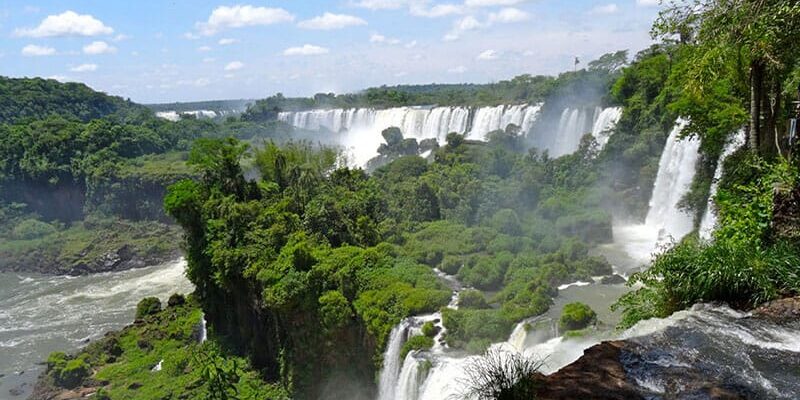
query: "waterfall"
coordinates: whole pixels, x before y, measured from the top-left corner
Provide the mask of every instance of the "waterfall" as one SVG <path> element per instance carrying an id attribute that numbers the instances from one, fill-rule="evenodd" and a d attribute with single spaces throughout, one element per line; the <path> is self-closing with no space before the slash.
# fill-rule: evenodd
<path id="1" fill-rule="evenodd" d="M 403 362 L 403 366 L 398 381 L 398 386 L 395 392 L 394 400 L 417 400 L 419 397 L 421 384 L 425 379 L 427 375 L 422 375 L 420 370 L 424 361 L 417 358 L 417 351 L 410 351 Z"/>
<path id="2" fill-rule="evenodd" d="M 650 202 L 650 208 L 646 218 L 645 224 L 659 234 L 659 238 L 670 236 L 676 240 L 680 239 L 693 229 L 693 218 L 678 208 L 678 203 L 688 191 L 695 175 L 696 166 L 699 156 L 699 149 L 700 141 L 696 138 L 687 138 L 682 140 L 678 137 L 688 122 L 679 120 L 669 136 L 659 162 L 659 167 Z"/>
<path id="3" fill-rule="evenodd" d="M 678 208 L 678 203 L 688 191 L 694 178 L 696 165 L 699 157 L 699 142 L 696 138 L 678 139 L 687 122 L 679 119 L 669 136 L 661 155 L 657 175 L 649 204 L 649 210 L 644 224 L 613 226 L 614 242 L 619 244 L 630 257 L 640 263 L 649 261 L 653 253 L 659 250 L 659 246 L 668 244 L 670 239 L 679 240 L 693 229 L 693 218 Z"/>
<path id="4" fill-rule="evenodd" d="M 598 144 L 600 149 L 603 149 L 607 143 L 614 128 L 618 122 L 622 115 L 622 107 L 610 107 L 601 111 L 596 119 L 592 128 L 592 134 Z"/>
<path id="5" fill-rule="evenodd" d="M 397 385 L 401 366 L 400 353 L 407 336 L 409 325 L 407 320 L 405 320 L 393 328 L 390 334 L 390 338 L 385 351 L 379 385 L 379 400 L 389 400 L 394 399 L 394 395 Z"/>
<path id="6" fill-rule="evenodd" d="M 338 134 L 342 145 L 348 149 L 353 163 L 362 166 L 375 155 L 378 147 L 384 141 L 380 133 L 385 129 L 391 127 L 399 127 L 406 138 L 414 138 L 418 140 L 433 139 L 443 143 L 448 133 L 454 132 L 466 135 L 468 139 L 484 140 L 487 133 L 500 129 L 505 129 L 510 123 L 519 126 L 522 134 L 527 134 L 531 129 L 542 106 L 522 104 L 475 108 L 463 107 L 398 107 L 380 110 L 371 108 L 331 109 L 279 113 L 278 119 L 298 128 L 314 131 L 326 130 Z"/>
<path id="7" fill-rule="evenodd" d="M 726 159 L 744 145 L 746 139 L 744 130 L 740 130 L 734 135 L 730 139 L 726 144 L 718 161 L 710 189 L 706 209 L 700 224 L 699 233 L 700 237 L 705 240 L 711 240 L 713 232 L 717 223 L 717 216 L 714 201 L 718 188 L 719 182 L 722 177 L 723 171 L 723 166 Z"/>
<path id="8" fill-rule="evenodd" d="M 201 318 L 200 325 L 199 324 L 200 330 L 199 335 L 198 342 L 202 344 L 203 343 L 207 340 L 207 322 L 204 313 Z"/>

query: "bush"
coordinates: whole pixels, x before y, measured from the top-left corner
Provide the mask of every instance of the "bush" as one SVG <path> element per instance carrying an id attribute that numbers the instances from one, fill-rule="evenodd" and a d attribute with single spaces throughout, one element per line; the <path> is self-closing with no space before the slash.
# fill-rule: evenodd
<path id="1" fill-rule="evenodd" d="M 161 301 L 156 297 L 148 297 L 143 299 L 137 304 L 136 315 L 136 319 L 142 319 L 147 316 L 156 314 L 161 311 Z"/>
<path id="2" fill-rule="evenodd" d="M 428 337 L 433 338 L 438 334 L 440 330 L 432 321 L 429 321 L 424 324 L 423 325 L 421 329 L 423 334 L 424 335 Z"/>
<path id="3" fill-rule="evenodd" d="M 78 386 L 90 374 L 91 368 L 87 361 L 88 355 L 85 354 L 80 357 L 71 360 L 64 352 L 54 352 L 49 355 L 47 362 L 47 371 L 53 378 L 56 385 L 70 389 Z"/>
<path id="4" fill-rule="evenodd" d="M 459 293 L 458 300 L 458 305 L 460 308 L 473 309 L 484 309 L 489 308 L 488 302 L 482 292 L 472 289 L 466 289 Z"/>
<path id="5" fill-rule="evenodd" d="M 27 219 L 22 221 L 14 227 L 12 234 L 13 238 L 21 240 L 28 240 L 40 238 L 56 232 L 56 228 L 48 223 L 34 219 Z"/>
<path id="6" fill-rule="evenodd" d="M 434 344 L 433 338 L 423 335 L 418 335 L 412 337 L 406 341 L 401 349 L 400 355 L 400 359 L 403 360 L 407 355 L 410 351 L 419 350 L 426 350 L 432 348 Z"/>
<path id="7" fill-rule="evenodd" d="M 587 304 L 576 302 L 565 305 L 559 322 L 561 329 L 566 330 L 576 330 L 583 329 L 596 322 L 596 314 Z"/>
<path id="8" fill-rule="evenodd" d="M 184 295 L 176 293 L 170 296 L 168 300 L 168 307 L 174 307 L 178 306 L 183 305 L 186 303 L 186 299 Z"/>

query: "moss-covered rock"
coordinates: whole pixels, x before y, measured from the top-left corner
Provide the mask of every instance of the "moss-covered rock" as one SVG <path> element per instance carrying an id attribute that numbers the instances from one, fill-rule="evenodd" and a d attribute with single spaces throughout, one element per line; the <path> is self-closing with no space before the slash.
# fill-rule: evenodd
<path id="1" fill-rule="evenodd" d="M 161 311 L 161 301 L 156 297 L 148 297 L 143 299 L 137 304 L 136 315 L 136 319 L 142 319 L 150 315 L 154 315 Z"/>
<path id="2" fill-rule="evenodd" d="M 570 331 L 583 329 L 595 323 L 597 317 L 595 312 L 586 304 L 576 302 L 565 305 L 559 322 L 561 329 Z"/>

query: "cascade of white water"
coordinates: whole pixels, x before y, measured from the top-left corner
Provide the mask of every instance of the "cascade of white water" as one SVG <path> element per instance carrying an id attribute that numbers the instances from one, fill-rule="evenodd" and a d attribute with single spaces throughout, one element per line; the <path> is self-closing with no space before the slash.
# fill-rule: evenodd
<path id="1" fill-rule="evenodd" d="M 604 148 L 610 137 L 611 132 L 618 122 L 622 115 L 622 107 L 608 107 L 610 108 L 603 109 L 596 118 L 592 130 L 592 134 L 599 145 L 600 149 Z"/>
<path id="2" fill-rule="evenodd" d="M 201 318 L 200 325 L 200 332 L 199 337 L 198 339 L 199 343 L 204 343 L 207 339 L 207 322 L 204 313 Z"/>
<path id="3" fill-rule="evenodd" d="M 650 202 L 650 208 L 644 223 L 657 233 L 660 240 L 670 237 L 678 241 L 693 229 L 693 217 L 678 208 L 678 203 L 688 191 L 695 175 L 696 164 L 699 158 L 699 138 L 688 138 L 680 139 L 680 135 L 687 122 L 682 120 L 677 122 L 669 136 L 659 162 L 659 167 Z"/>
<path id="4" fill-rule="evenodd" d="M 585 108 L 565 108 L 561 115 L 555 137 L 550 140 L 551 144 L 545 147 L 549 152 L 552 157 L 559 157 L 574 152 L 579 146 L 580 140 L 585 134 L 590 133 L 591 126 L 590 123 L 593 125 L 597 115 L 600 113 L 597 109 L 590 110 Z"/>
<path id="5" fill-rule="evenodd" d="M 394 394 L 396 390 L 401 366 L 400 353 L 407 336 L 409 325 L 408 320 L 404 320 L 392 329 L 384 356 L 379 385 L 379 400 L 389 400 L 394 399 Z"/>
<path id="6" fill-rule="evenodd" d="M 726 144 L 720 157 L 713 178 L 709 193 L 706 210 L 700 224 L 699 233 L 700 237 L 705 240 L 711 240 L 713 232 L 717 223 L 717 216 L 714 201 L 718 188 L 719 182 L 722 177 L 723 171 L 723 166 L 726 159 L 744 145 L 746 138 L 744 130 L 740 130 L 730 138 Z"/>

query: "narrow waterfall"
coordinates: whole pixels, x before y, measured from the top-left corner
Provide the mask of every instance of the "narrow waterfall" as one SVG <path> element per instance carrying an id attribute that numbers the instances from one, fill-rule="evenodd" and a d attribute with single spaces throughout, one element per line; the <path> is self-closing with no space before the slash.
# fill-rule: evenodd
<path id="1" fill-rule="evenodd" d="M 688 191 L 695 175 L 696 165 L 699 158 L 699 149 L 700 141 L 696 138 L 688 138 L 681 140 L 679 136 L 686 125 L 687 121 L 678 121 L 668 138 L 660 159 L 658 172 L 650 202 L 650 208 L 646 218 L 645 225 L 657 232 L 660 239 L 670 237 L 678 241 L 693 229 L 693 217 L 678 208 L 678 203 Z"/>
<path id="2" fill-rule="evenodd" d="M 717 216 L 714 201 L 723 172 L 723 166 L 726 159 L 745 144 L 745 132 L 741 130 L 733 135 L 726 144 L 720 157 L 716 168 L 710 189 L 707 203 L 707 207 L 700 224 L 699 233 L 700 237 L 705 240 L 711 240 L 713 232 L 717 223 Z"/>
<path id="3" fill-rule="evenodd" d="M 695 138 L 679 139 L 680 134 L 688 122 L 679 119 L 670 134 L 661 155 L 657 175 L 649 204 L 649 210 L 644 224 L 613 226 L 614 242 L 619 244 L 629 256 L 641 263 L 649 261 L 653 253 L 659 250 L 659 246 L 667 244 L 672 240 L 680 240 L 693 229 L 693 217 L 678 208 L 678 203 L 688 191 L 695 175 L 698 158 L 699 140 Z"/>
<path id="4" fill-rule="evenodd" d="M 401 366 L 400 353 L 403 345 L 406 341 L 409 327 L 408 320 L 404 320 L 392 329 L 384 356 L 380 377 L 379 388 L 379 400 L 389 400 L 394 399 L 394 394 L 396 390 Z"/>
<path id="5" fill-rule="evenodd" d="M 598 144 L 600 149 L 604 148 L 608 141 L 612 132 L 622 115 L 622 107 L 611 107 L 602 110 L 596 118 L 592 130 L 592 134 Z"/>
<path id="6" fill-rule="evenodd" d="M 199 333 L 198 342 L 202 344 L 203 343 L 207 340 L 207 323 L 206 319 L 205 314 L 203 314 L 200 321 L 199 327 L 200 329 Z"/>
<path id="7" fill-rule="evenodd" d="M 559 157 L 574 152 L 579 146 L 581 137 L 590 132 L 592 126 L 594 121 L 594 115 L 598 114 L 597 110 L 590 110 L 583 108 L 565 108 L 562 113 L 555 136 L 552 140 L 552 145 L 548 148 L 550 156 Z"/>

